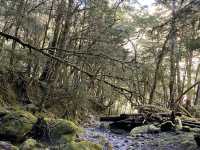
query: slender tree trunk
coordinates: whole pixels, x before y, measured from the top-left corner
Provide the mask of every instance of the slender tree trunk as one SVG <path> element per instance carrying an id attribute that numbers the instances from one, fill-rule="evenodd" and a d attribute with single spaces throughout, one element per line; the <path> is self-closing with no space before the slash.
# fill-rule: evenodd
<path id="1" fill-rule="evenodd" d="M 190 87 L 192 83 L 191 84 L 192 78 L 191 76 L 192 72 L 192 60 L 193 52 L 190 50 L 188 50 L 187 55 L 187 60 L 186 58 L 187 62 L 186 66 L 187 74 L 187 88 L 189 88 Z M 187 109 L 191 106 L 192 95 L 192 92 L 191 91 L 187 93 L 186 110 Z"/>
<path id="2" fill-rule="evenodd" d="M 171 40 L 170 59 L 171 57 L 170 66 L 170 80 L 169 85 L 170 95 L 169 100 L 170 98 L 170 108 L 173 108 L 175 96 L 175 80 L 176 74 L 175 61 L 176 57 L 175 56 L 176 52 L 175 54 L 176 46 L 176 22 L 175 18 L 176 14 L 176 0 L 173 0 L 172 3 L 172 14 L 171 31 Z"/>
<path id="3" fill-rule="evenodd" d="M 198 84 L 197 91 L 196 90 L 196 95 L 194 103 L 194 105 L 198 105 L 200 101 L 200 84 Z"/>
<path id="4" fill-rule="evenodd" d="M 17 11 L 18 13 L 16 15 L 16 25 L 14 33 L 14 36 L 17 37 L 18 35 L 18 34 L 21 24 L 22 19 L 24 14 L 23 15 L 24 11 L 24 5 L 27 1 L 25 2 L 24 0 L 20 0 L 20 1 L 17 7 Z M 13 68 L 14 66 L 14 62 L 15 58 L 14 53 L 16 46 L 16 42 L 14 39 L 12 43 L 12 48 L 10 60 L 10 66 L 11 70 L 15 69 Z"/>

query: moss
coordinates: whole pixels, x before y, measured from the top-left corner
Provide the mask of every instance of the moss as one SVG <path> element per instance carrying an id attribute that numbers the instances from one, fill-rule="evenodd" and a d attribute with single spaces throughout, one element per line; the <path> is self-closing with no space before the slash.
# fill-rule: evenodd
<path id="1" fill-rule="evenodd" d="M 102 150 L 103 148 L 101 145 L 97 144 L 87 141 L 83 141 L 78 143 L 73 142 L 62 147 L 61 150 Z"/>
<path id="2" fill-rule="evenodd" d="M 71 141 L 75 139 L 75 135 L 83 131 L 83 130 L 76 125 L 72 122 L 67 120 L 61 119 L 55 119 L 45 118 L 45 120 L 50 128 L 50 136 L 52 140 L 56 143 L 66 143 L 63 141 L 65 138 L 67 143 L 68 142 Z"/>
<path id="3" fill-rule="evenodd" d="M 58 142 L 60 144 L 65 144 L 70 143 L 75 140 L 76 135 L 74 134 L 65 134 L 67 135 L 62 135 Z"/>
<path id="4" fill-rule="evenodd" d="M 44 149 L 44 146 L 36 141 L 37 140 L 32 139 L 28 139 L 20 146 L 20 150 L 35 150 Z"/>
<path id="5" fill-rule="evenodd" d="M 1 135 L 7 138 L 8 137 L 16 138 L 16 141 L 20 141 L 24 136 L 27 133 L 32 129 L 32 125 L 36 122 L 36 117 L 34 117 L 31 113 L 23 111 L 19 111 L 19 110 L 17 111 L 7 111 L 3 112 L 5 113 L 3 117 L 1 117 L 0 132 Z"/>

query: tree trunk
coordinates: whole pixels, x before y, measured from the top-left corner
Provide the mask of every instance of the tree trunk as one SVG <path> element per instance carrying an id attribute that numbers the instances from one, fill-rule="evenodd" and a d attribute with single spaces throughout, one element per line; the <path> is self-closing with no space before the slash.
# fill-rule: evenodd
<path id="1" fill-rule="evenodd" d="M 200 85 L 199 83 L 197 89 L 196 93 L 196 97 L 194 103 L 194 105 L 198 105 L 200 101 Z"/>
<path id="2" fill-rule="evenodd" d="M 175 54 L 176 46 L 176 19 L 175 21 L 176 13 L 176 1 L 174 0 L 172 2 L 172 14 L 171 31 L 171 44 L 170 42 L 171 46 L 170 57 L 171 58 L 170 65 L 170 78 L 169 85 L 170 95 L 169 99 L 170 99 L 169 105 L 170 103 L 170 108 L 173 108 L 174 101 L 175 95 L 175 80 L 176 74 L 175 61 L 176 57 L 175 56 L 176 52 Z"/>
<path id="3" fill-rule="evenodd" d="M 190 50 L 188 50 L 187 55 L 187 59 L 186 57 L 187 62 L 186 66 L 187 76 L 187 88 L 190 87 L 192 83 L 191 84 L 192 78 L 191 76 L 192 72 L 192 60 L 193 52 Z M 191 106 L 192 94 L 191 90 L 190 92 L 187 93 L 186 108 L 187 109 Z"/>

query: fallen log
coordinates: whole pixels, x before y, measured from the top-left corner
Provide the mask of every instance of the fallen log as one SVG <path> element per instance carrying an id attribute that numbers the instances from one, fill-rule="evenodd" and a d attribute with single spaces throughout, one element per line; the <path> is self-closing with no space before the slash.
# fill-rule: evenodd
<path id="1" fill-rule="evenodd" d="M 200 122 L 186 121 L 182 121 L 183 125 L 187 125 L 187 126 L 200 128 Z"/>
<path id="2" fill-rule="evenodd" d="M 104 117 L 100 117 L 100 121 L 107 121 L 114 122 L 123 120 L 128 119 L 135 119 L 139 117 L 144 117 L 148 120 L 150 120 L 150 117 L 155 118 L 155 117 L 159 118 L 159 116 L 162 118 L 169 118 L 171 117 L 171 113 L 151 113 L 147 114 L 139 113 L 137 114 L 120 114 L 120 116 L 114 116 Z M 183 115 L 179 112 L 175 113 L 175 116 L 179 116 Z"/>
<path id="3" fill-rule="evenodd" d="M 142 116 L 144 116 L 144 114 L 120 114 L 120 116 L 114 116 L 104 117 L 100 117 L 100 121 L 109 121 L 113 122 L 123 120 L 130 118 L 134 118 Z"/>
<path id="4" fill-rule="evenodd" d="M 200 125 L 198 125 L 191 123 L 183 122 L 181 123 L 185 126 L 188 126 L 192 128 L 200 128 Z"/>
<path id="5" fill-rule="evenodd" d="M 144 125 L 145 123 L 145 122 L 144 118 L 139 118 L 141 119 L 128 119 L 122 120 L 115 122 L 114 122 L 109 125 L 111 129 L 112 130 L 116 130 L 120 129 L 126 131 L 126 132 L 130 132 L 133 128 Z"/>

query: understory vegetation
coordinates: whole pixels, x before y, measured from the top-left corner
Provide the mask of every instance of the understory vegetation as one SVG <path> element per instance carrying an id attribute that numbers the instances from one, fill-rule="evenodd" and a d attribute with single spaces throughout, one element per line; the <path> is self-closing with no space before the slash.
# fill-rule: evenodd
<path id="1" fill-rule="evenodd" d="M 2 109 L 8 109 L 0 112 L 7 119 L 13 118 L 13 112 L 17 117 L 19 111 L 25 111 L 30 112 L 35 124 L 38 118 L 50 118 L 55 119 L 62 118 L 61 123 L 68 124 L 64 121 L 70 120 L 78 124 L 83 123 L 91 113 L 95 116 L 108 115 L 114 115 L 124 113 L 131 113 L 149 108 L 167 112 L 171 110 L 184 113 L 185 116 L 194 117 L 200 117 L 200 10 L 200 0 L 156 0 L 151 8 L 144 6 L 135 0 L 14 0 L 0 0 L 0 105 Z M 4 126 L 0 126 L 0 135 L 4 135 L 1 131 L 18 132 L 13 129 L 8 128 L 9 123 Z M 24 136 L 24 129 L 28 128 L 25 126 L 23 130 L 19 129 L 20 132 L 19 136 Z M 76 141 L 71 140 L 73 144 L 68 146 L 77 147 Z M 85 143 L 82 145 L 90 147 L 92 143 Z M 98 149 L 100 145 L 92 145 Z M 64 139 L 65 133 L 61 133 Z M 69 140 L 69 136 L 64 140 Z"/>

